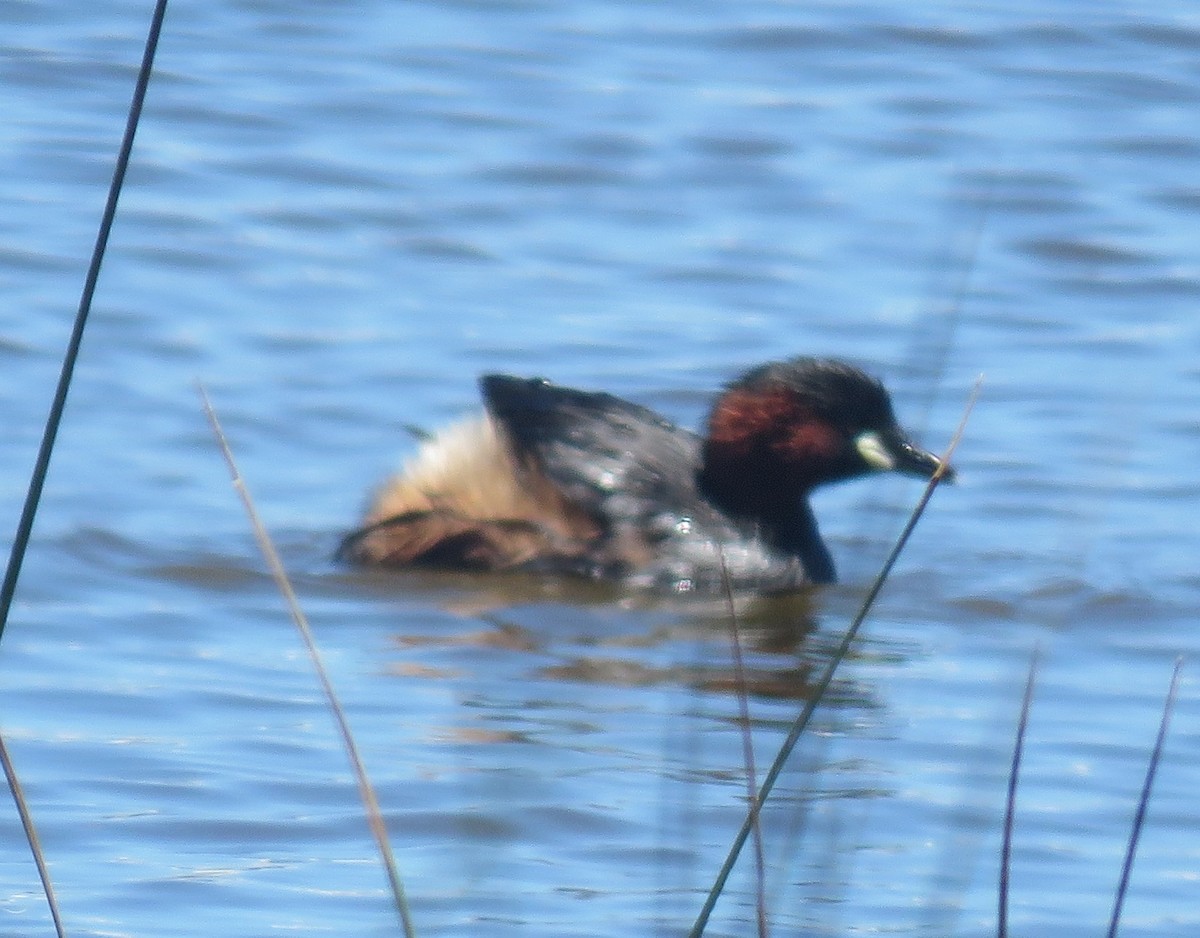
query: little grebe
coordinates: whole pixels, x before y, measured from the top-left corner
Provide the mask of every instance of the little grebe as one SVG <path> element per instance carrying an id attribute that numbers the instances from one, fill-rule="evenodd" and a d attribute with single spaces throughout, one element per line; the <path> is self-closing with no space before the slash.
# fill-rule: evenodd
<path id="1" fill-rule="evenodd" d="M 559 387 L 544 380 L 487 374 L 481 382 L 486 414 L 447 429 L 424 444 L 412 462 L 377 494 L 360 528 L 344 540 L 339 555 L 358 563 L 388 567 L 423 565 L 489 570 L 530 569 L 617 579 L 630 585 L 683 592 L 720 590 L 723 564 L 735 588 L 774 592 L 835 581 L 834 563 L 820 535 L 807 496 L 815 487 L 881 470 L 930 477 L 941 464 L 937 457 L 911 444 L 897 425 L 888 394 L 878 380 L 839 360 L 797 358 L 753 368 L 727 387 L 713 406 L 704 438 L 680 428 L 651 411 L 611 395 Z"/>

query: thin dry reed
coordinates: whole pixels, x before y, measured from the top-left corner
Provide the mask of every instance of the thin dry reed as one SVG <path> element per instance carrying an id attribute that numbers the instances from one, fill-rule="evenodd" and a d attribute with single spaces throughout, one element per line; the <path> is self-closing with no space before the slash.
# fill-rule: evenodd
<path id="1" fill-rule="evenodd" d="M 199 389 L 204 410 L 231 475 L 232 483 L 245 509 L 259 547 L 305 646 L 334 718 L 357 783 L 369 827 L 376 842 L 406 938 L 412 938 L 415 934 L 404 890 L 397 868 L 376 794 L 367 774 L 346 716 L 331 682 L 312 632 L 283 564 L 266 529 L 259 516 L 249 491 L 240 473 L 230 446 L 207 394 L 201 385 Z"/>

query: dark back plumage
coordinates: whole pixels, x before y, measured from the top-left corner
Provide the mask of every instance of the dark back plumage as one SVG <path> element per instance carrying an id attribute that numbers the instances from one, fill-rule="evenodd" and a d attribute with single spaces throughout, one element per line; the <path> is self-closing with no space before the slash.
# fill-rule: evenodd
<path id="1" fill-rule="evenodd" d="M 421 563 L 507 568 L 520 567 L 620 579 L 634 586 L 681 591 L 718 591 L 726 571 L 735 588 L 777 592 L 834 580 L 834 567 L 806 497 L 814 486 L 887 468 L 928 476 L 940 463 L 907 442 L 896 425 L 889 397 L 880 383 L 855 367 L 835 360 L 799 358 L 752 368 L 727 387 L 713 407 L 703 439 L 640 406 L 609 394 L 557 386 L 543 379 L 490 374 L 480 381 L 487 417 L 468 430 L 478 434 L 478 449 L 463 450 L 462 430 L 426 444 L 414 465 L 381 494 L 363 529 L 347 538 L 350 559 L 393 566 Z"/>

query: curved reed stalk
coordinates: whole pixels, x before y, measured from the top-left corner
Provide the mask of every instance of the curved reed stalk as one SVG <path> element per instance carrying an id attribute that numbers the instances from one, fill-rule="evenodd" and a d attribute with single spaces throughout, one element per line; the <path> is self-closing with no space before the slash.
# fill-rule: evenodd
<path id="1" fill-rule="evenodd" d="M 978 396 L 983 377 L 975 384 L 956 432 L 941 458 L 941 465 L 933 475 L 867 593 L 858 611 L 785 739 L 764 778 L 757 796 L 751 803 L 744 821 L 689 933 L 689 938 L 701 938 L 717 902 L 747 840 L 758 821 L 758 817 L 794 748 L 833 679 L 835 671 L 848 652 L 897 560 L 907 543 L 935 490 L 947 472 L 951 458 L 962 438 L 968 418 Z"/>
<path id="2" fill-rule="evenodd" d="M 415 934 L 403 886 L 399 876 L 376 794 L 367 774 L 344 711 L 334 689 L 307 620 L 276 549 L 258 514 L 251 496 L 240 473 L 230 446 L 204 388 L 200 385 L 199 390 L 204 410 L 231 475 L 231 479 L 249 519 L 258 545 L 307 650 L 335 721 L 355 777 L 367 817 L 367 821 L 376 842 L 406 938 L 414 938 Z"/>
<path id="3" fill-rule="evenodd" d="M 1008 938 L 1008 902 L 1010 882 L 1012 836 L 1014 825 L 1016 796 L 1026 732 L 1040 658 L 1040 649 L 1035 648 L 1031 661 L 1023 696 L 1008 783 L 1002 835 L 1001 861 L 999 879 L 997 932 L 998 938 Z"/>

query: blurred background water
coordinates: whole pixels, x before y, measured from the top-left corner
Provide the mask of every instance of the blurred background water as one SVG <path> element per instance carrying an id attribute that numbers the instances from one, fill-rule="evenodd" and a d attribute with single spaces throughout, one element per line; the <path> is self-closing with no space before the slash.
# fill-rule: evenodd
<path id="1" fill-rule="evenodd" d="M 409 432 L 472 412 L 480 371 L 528 373 L 616 392 L 697 426 L 713 391 L 749 364 L 800 353 L 848 356 L 887 379 L 903 421 L 935 449 L 947 442 L 977 374 L 987 376 L 958 457 L 962 485 L 940 490 L 766 815 L 766 902 L 776 934 L 994 934 L 1000 813 L 1020 689 L 1033 646 L 1045 652 L 1019 801 L 1013 883 L 1014 931 L 1101 934 L 1173 659 L 1196 652 L 1200 292 L 1200 21 L 1191 5 L 704 2 L 287 3 L 215 0 L 170 9 L 131 172 L 0 664 L 0 720 L 39 825 L 69 928 L 75 935 L 393 934 L 397 927 L 329 714 L 259 556 L 197 403 L 196 379 L 208 386 L 262 513 L 280 542 L 378 787 L 422 936 L 684 934 L 741 820 L 745 773 L 728 635 L 719 609 L 641 602 L 580 584 L 349 572 L 329 559 L 372 487 L 413 449 Z M 4 120 L 0 122 L 0 518 L 14 528 L 121 133 L 151 4 L 0 2 Z M 786 603 L 750 612 L 751 731 L 762 772 L 918 492 L 912 481 L 876 479 L 821 494 L 816 506 L 843 580 L 810 610 Z M 1198 679 L 1188 668 L 1134 876 L 1123 935 L 1192 936 L 1200 920 Z M 0 811 L 0 935 L 46 934 L 49 923 L 14 811 Z M 755 882 L 746 854 L 707 934 L 753 934 Z"/>

